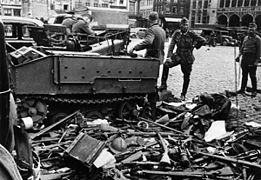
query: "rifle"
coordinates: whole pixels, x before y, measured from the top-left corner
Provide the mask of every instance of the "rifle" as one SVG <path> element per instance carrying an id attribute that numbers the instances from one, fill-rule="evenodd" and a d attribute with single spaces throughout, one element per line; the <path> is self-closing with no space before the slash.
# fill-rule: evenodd
<path id="1" fill-rule="evenodd" d="M 168 155 L 168 149 L 167 145 L 162 137 L 160 133 L 158 133 L 158 136 L 161 144 L 164 150 L 162 157 L 160 161 L 160 163 L 164 164 L 169 165 L 171 164 L 170 159 Z"/>
<path id="2" fill-rule="evenodd" d="M 226 157 L 215 155 L 210 154 L 202 152 L 199 152 L 199 154 L 210 157 L 223 161 L 232 163 L 239 164 L 249 167 L 255 168 L 257 169 L 261 169 L 261 165 L 257 163 L 245 161 L 243 160 L 235 159 L 230 157 Z"/>
<path id="3" fill-rule="evenodd" d="M 148 174 L 153 175 L 160 175 L 167 176 L 180 177 L 197 178 L 201 178 L 210 177 L 215 175 L 215 173 L 211 173 L 202 171 L 192 171 L 194 172 L 188 171 L 163 171 L 147 170 L 142 170 L 137 172 L 139 173 L 137 174 L 144 175 Z M 218 176 L 218 171 L 217 174 Z"/>
<path id="4" fill-rule="evenodd" d="M 156 141 L 152 142 L 151 142 L 146 145 L 138 147 L 132 150 L 128 150 L 118 154 L 115 154 L 115 158 L 118 158 L 126 155 L 135 153 L 144 149 L 146 149 L 151 146 L 153 146 L 159 143 Z"/>
<path id="5" fill-rule="evenodd" d="M 142 120 L 142 121 L 146 121 L 146 122 L 154 124 L 158 126 L 169 130 L 183 135 L 186 136 L 190 136 L 185 134 L 181 131 L 177 130 L 173 128 L 168 127 L 168 126 L 157 123 L 151 120 L 140 117 L 138 118 Z"/>

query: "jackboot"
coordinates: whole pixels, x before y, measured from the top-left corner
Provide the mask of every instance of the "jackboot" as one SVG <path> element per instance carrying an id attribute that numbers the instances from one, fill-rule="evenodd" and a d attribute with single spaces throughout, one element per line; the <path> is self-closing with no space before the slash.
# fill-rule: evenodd
<path id="1" fill-rule="evenodd" d="M 163 69 L 161 81 L 161 86 L 159 87 L 159 91 L 166 90 L 167 88 L 167 82 L 169 71 L 169 67 L 165 65 L 163 65 Z"/>
<path id="2" fill-rule="evenodd" d="M 183 85 L 181 94 L 185 100 L 186 92 L 187 94 L 187 90 L 189 86 L 190 78 L 188 77 L 184 77 L 183 81 Z"/>

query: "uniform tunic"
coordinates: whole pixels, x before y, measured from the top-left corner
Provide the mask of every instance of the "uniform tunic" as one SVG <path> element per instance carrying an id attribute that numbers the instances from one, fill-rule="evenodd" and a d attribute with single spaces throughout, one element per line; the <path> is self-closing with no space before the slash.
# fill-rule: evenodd
<path id="1" fill-rule="evenodd" d="M 147 30 L 146 35 L 143 41 L 135 46 L 134 49 L 134 50 L 138 51 L 140 50 L 147 49 L 145 57 L 152 57 L 159 58 L 161 62 L 162 63 L 164 59 L 164 46 L 166 38 L 166 34 L 164 30 L 156 23 L 154 24 L 152 24 L 150 28 Z"/>

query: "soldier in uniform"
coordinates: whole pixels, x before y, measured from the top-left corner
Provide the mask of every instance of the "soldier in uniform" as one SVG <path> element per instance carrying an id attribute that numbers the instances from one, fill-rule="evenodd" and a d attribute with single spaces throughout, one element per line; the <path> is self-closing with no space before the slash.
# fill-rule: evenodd
<path id="1" fill-rule="evenodd" d="M 257 26 L 254 22 L 249 24 L 248 32 L 247 36 L 244 39 L 241 47 L 240 48 L 240 53 L 236 60 L 238 62 L 241 55 L 242 55 L 241 66 L 242 72 L 242 76 L 241 87 L 239 91 L 236 92 L 240 94 L 245 94 L 245 89 L 247 85 L 248 77 L 249 73 L 252 85 L 252 91 L 251 96 L 255 98 L 257 91 L 257 81 L 256 74 L 258 61 L 260 60 L 260 51 L 261 41 L 260 37 L 255 33 Z"/>
<path id="2" fill-rule="evenodd" d="M 159 21 L 159 17 L 157 12 L 151 12 L 149 16 L 150 26 L 147 31 L 145 37 L 143 41 L 135 46 L 129 50 L 129 53 L 132 54 L 134 50 L 137 51 L 145 49 L 147 50 L 146 53 L 145 57 L 154 57 L 160 59 L 161 63 L 163 62 L 164 58 L 164 46 L 166 38 L 166 34 L 163 28 L 159 26 L 158 21 Z"/>
<path id="3" fill-rule="evenodd" d="M 190 75 L 192 70 L 192 66 L 195 59 L 193 52 L 194 46 L 197 50 L 198 49 L 207 42 L 206 41 L 202 36 L 198 35 L 194 32 L 189 30 L 189 24 L 188 19 L 184 17 L 181 21 L 180 24 L 180 29 L 177 30 L 173 33 L 169 47 L 166 61 L 163 65 L 163 70 L 162 74 L 161 85 L 159 88 L 160 91 L 167 89 L 167 80 L 169 72 L 169 68 L 179 65 L 181 66 L 181 70 L 183 74 L 183 86 L 181 94 L 181 100 L 185 100 L 185 98 L 189 84 L 190 80 Z M 175 47 L 176 46 L 177 46 L 175 54 L 173 51 Z"/>
<path id="4" fill-rule="evenodd" d="M 89 35 L 94 35 L 95 33 L 92 29 L 90 25 L 91 21 L 92 21 L 92 17 L 90 16 L 86 16 L 82 18 L 78 18 L 78 22 L 73 24 L 72 28 L 72 32 L 75 33 L 83 33 Z"/>
<path id="5" fill-rule="evenodd" d="M 77 19 L 73 14 L 71 17 L 67 17 L 62 21 L 62 25 L 66 26 L 66 29 L 68 34 L 72 33 L 72 28 L 75 23 L 77 23 Z"/>

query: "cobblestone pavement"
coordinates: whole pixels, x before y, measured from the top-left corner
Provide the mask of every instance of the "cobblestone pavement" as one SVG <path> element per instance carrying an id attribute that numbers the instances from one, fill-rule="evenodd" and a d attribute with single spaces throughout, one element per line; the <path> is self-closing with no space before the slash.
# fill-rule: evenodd
<path id="1" fill-rule="evenodd" d="M 234 61 L 235 57 L 238 53 L 238 47 L 220 46 L 214 47 L 210 47 L 204 46 L 198 50 L 194 50 L 194 54 L 196 59 L 194 64 L 191 76 L 191 81 L 187 96 L 188 98 L 192 98 L 197 95 L 204 92 L 210 93 L 214 93 L 223 92 L 226 90 L 233 91 L 240 88 L 241 76 L 241 70 L 239 64 Z M 168 82 L 169 86 L 169 90 L 173 92 L 174 95 L 179 96 L 181 91 L 183 79 L 180 66 L 178 66 L 171 69 Z M 249 96 L 238 95 L 237 99 L 238 101 L 238 105 L 244 110 L 249 111 L 249 113 L 253 113 L 259 109 L 261 99 L 261 95 L 258 93 L 257 97 L 253 98 Z M 261 87 L 261 67 L 258 67 L 257 74 L 258 87 Z M 236 103 L 236 97 L 231 97 L 232 102 Z M 249 78 L 248 82 L 248 86 L 251 87 L 251 82 Z"/>
<path id="2" fill-rule="evenodd" d="M 241 70 L 238 63 L 234 61 L 235 57 L 238 53 L 238 47 L 223 46 L 219 46 L 213 47 L 204 46 L 198 50 L 194 49 L 194 54 L 196 59 L 193 65 L 190 84 L 187 95 L 187 100 L 190 100 L 197 95 L 204 92 L 210 93 L 214 93 L 223 92 L 226 90 L 233 91 L 240 88 L 241 76 Z M 237 101 L 240 109 L 246 112 L 247 116 L 251 116 L 251 114 L 254 114 L 261 110 L 261 94 L 258 94 L 257 97 L 253 98 L 249 96 L 238 95 L 237 97 L 230 97 L 232 103 L 237 104 Z M 179 97 L 181 92 L 183 79 L 181 71 L 179 66 L 170 69 L 170 72 L 168 82 L 168 89 L 177 97 Z M 261 67 L 258 67 L 257 74 L 258 89 L 261 89 Z M 158 85 L 160 85 L 160 82 L 162 67 L 161 65 L 159 76 Z M 166 44 L 166 53 L 169 45 L 168 41 Z M 249 78 L 248 82 L 248 86 L 251 87 L 251 83 Z M 145 52 L 143 51 L 139 52 L 139 54 Z M 237 81 L 237 87 L 235 86 Z M 261 114 L 260 117 L 261 120 Z"/>

